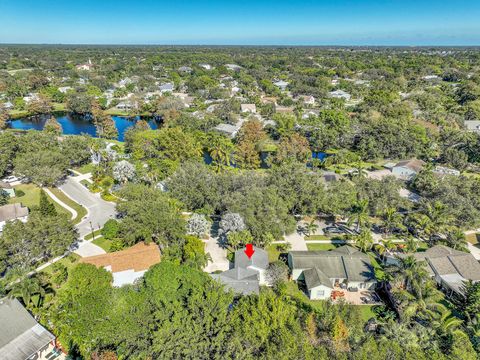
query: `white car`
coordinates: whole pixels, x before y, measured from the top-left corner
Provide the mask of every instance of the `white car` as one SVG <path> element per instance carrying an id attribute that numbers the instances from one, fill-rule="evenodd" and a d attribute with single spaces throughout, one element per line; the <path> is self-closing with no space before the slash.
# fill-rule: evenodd
<path id="1" fill-rule="evenodd" d="M 9 176 L 5 178 L 2 181 L 6 183 L 10 183 L 15 182 L 20 180 L 20 179 L 14 176 Z"/>

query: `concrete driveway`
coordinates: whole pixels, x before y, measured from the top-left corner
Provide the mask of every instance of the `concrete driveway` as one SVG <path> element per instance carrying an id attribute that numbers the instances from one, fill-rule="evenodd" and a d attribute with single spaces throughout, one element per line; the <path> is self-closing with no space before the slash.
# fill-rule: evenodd
<path id="1" fill-rule="evenodd" d="M 83 240 L 86 235 L 92 233 L 92 227 L 94 231 L 102 227 L 110 219 L 115 218 L 115 204 L 104 200 L 100 196 L 100 194 L 93 194 L 79 182 L 85 177 L 83 176 L 76 176 L 72 177 L 68 177 L 64 183 L 58 188 L 73 200 L 86 208 L 88 212 L 87 214 L 80 223 L 76 225 L 81 240 L 79 243 L 79 249 L 75 252 L 82 256 L 88 256 L 97 255 L 101 253 L 106 253 L 101 248 L 87 241 Z"/>

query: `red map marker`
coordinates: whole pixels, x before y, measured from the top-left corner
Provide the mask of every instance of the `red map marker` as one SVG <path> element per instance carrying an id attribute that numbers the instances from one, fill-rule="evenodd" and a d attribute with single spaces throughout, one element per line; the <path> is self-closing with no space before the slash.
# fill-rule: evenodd
<path id="1" fill-rule="evenodd" d="M 255 251 L 252 244 L 246 244 L 246 248 L 244 252 L 250 260 L 253 255 Z"/>

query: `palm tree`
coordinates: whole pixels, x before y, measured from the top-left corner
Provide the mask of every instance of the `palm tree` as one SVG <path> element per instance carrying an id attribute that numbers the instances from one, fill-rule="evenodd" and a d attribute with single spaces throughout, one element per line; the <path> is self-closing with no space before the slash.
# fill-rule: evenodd
<path id="1" fill-rule="evenodd" d="M 229 166 L 231 163 L 234 147 L 230 140 L 224 137 L 220 136 L 215 136 L 210 139 L 210 143 L 208 147 L 208 151 L 211 157 L 213 162 L 216 166 L 218 172 L 225 166 Z"/>
<path id="2" fill-rule="evenodd" d="M 448 246 L 456 250 L 465 251 L 467 250 L 465 233 L 458 228 L 454 227 L 447 233 L 446 242 Z"/>
<path id="3" fill-rule="evenodd" d="M 17 282 L 10 288 L 9 296 L 14 297 L 21 298 L 25 306 L 27 307 L 30 305 L 32 297 L 35 295 L 38 295 L 38 301 L 33 305 L 38 307 L 41 303 L 45 295 L 45 291 L 37 278 L 29 277 L 19 282 Z"/>
<path id="4" fill-rule="evenodd" d="M 432 311 L 428 311 L 428 315 L 430 316 L 431 320 L 431 324 L 432 328 L 436 330 L 439 335 L 445 335 L 450 333 L 454 333 L 462 325 L 463 321 L 457 317 L 453 316 L 452 311 L 448 310 L 444 305 L 440 304 Z"/>
<path id="5" fill-rule="evenodd" d="M 380 257 L 381 257 L 384 263 L 386 259 L 385 254 L 397 248 L 397 245 L 390 239 L 382 239 L 380 243 L 375 246 L 375 249 Z"/>
<path id="6" fill-rule="evenodd" d="M 370 229 L 362 229 L 361 233 L 355 237 L 355 244 L 364 252 L 366 252 L 372 248 L 373 244 L 373 240 Z"/>
<path id="7" fill-rule="evenodd" d="M 315 220 L 312 220 L 311 222 L 305 225 L 305 228 L 304 228 L 307 235 L 308 236 L 309 236 L 313 233 L 317 231 L 319 226 L 315 222 Z"/>
<path id="8" fill-rule="evenodd" d="M 364 165 L 362 161 L 358 162 L 355 168 L 351 170 L 349 174 L 352 179 L 357 178 L 363 178 L 367 176 L 367 171 L 364 167 Z"/>
<path id="9" fill-rule="evenodd" d="M 385 234 L 386 235 L 390 234 L 394 229 L 400 227 L 402 224 L 402 216 L 398 213 L 396 209 L 392 207 L 389 207 L 384 210 L 382 217 L 383 222 L 383 226 Z"/>
<path id="10" fill-rule="evenodd" d="M 398 261 L 386 269 L 394 278 L 401 279 L 403 283 L 403 288 L 410 292 L 418 299 L 422 298 L 423 285 L 428 278 L 428 274 L 425 266 L 425 262 L 421 261 L 417 261 L 415 257 L 411 255 L 405 257 L 397 257 Z"/>
<path id="11" fill-rule="evenodd" d="M 348 225 L 350 226 L 354 223 L 356 223 L 356 229 L 358 233 L 362 227 L 366 227 L 369 223 L 369 211 L 368 207 L 369 203 L 368 199 L 360 199 L 354 205 L 350 211 L 350 215 L 348 221 Z"/>

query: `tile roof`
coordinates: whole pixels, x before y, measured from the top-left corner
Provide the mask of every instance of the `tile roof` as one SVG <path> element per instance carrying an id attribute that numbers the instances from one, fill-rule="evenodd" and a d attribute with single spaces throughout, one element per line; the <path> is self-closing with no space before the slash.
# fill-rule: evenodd
<path id="1" fill-rule="evenodd" d="M 82 258 L 80 262 L 94 265 L 98 267 L 109 267 L 109 270 L 113 273 L 129 270 L 134 270 L 135 272 L 147 270 L 152 266 L 160 262 L 161 257 L 160 255 L 160 251 L 157 245 L 153 243 L 147 244 L 141 242 L 127 249 L 120 251 L 94 256 Z"/>

